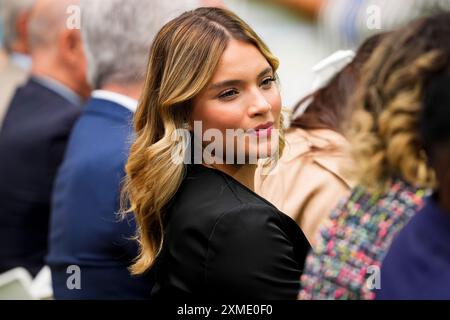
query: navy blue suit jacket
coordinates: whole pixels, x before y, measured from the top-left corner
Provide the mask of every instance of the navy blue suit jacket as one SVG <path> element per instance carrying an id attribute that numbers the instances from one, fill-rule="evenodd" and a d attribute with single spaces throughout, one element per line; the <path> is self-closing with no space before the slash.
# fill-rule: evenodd
<path id="1" fill-rule="evenodd" d="M 76 106 L 58 94 L 31 78 L 24 86 L 18 89 L 11 102 L 0 133 L 0 273 L 15 267 L 21 266 L 26 268 L 34 275 L 42 268 L 47 250 L 47 243 L 51 193 L 54 178 L 63 157 L 69 135 L 74 123 L 81 113 L 81 106 Z"/>
<path id="2" fill-rule="evenodd" d="M 426 203 L 423 209 L 415 215 L 394 240 L 388 253 L 383 261 L 381 269 L 381 287 L 376 294 L 376 298 L 380 300 L 420 300 L 427 299 L 450 300 L 450 213 L 440 207 L 434 195 L 426 199 Z"/>
<path id="3" fill-rule="evenodd" d="M 131 218 L 121 222 L 117 214 L 119 207 L 120 184 L 125 174 L 124 169 L 132 136 L 131 118 L 133 114 L 124 107 L 110 101 L 92 98 L 88 103 L 82 115 L 73 130 L 64 160 L 55 183 L 55 191 L 53 195 L 49 254 L 47 261 L 52 271 L 53 288 L 56 299 L 141 299 L 149 297 L 153 286 L 153 276 L 149 273 L 143 276 L 131 276 L 128 268 L 138 253 L 137 243 L 130 239 L 135 233 L 135 224 Z M 80 266 L 81 275 L 80 280 L 81 290 L 68 288 L 67 283 L 72 274 L 67 272 L 70 265 Z"/>

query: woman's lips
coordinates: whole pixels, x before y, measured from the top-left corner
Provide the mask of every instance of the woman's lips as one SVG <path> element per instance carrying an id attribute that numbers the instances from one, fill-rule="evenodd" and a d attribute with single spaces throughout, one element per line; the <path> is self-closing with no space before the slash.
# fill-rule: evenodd
<path id="1" fill-rule="evenodd" d="M 273 122 L 268 122 L 268 123 L 261 125 L 247 131 L 249 134 L 253 134 L 259 137 L 266 137 L 271 135 L 273 127 Z"/>
<path id="2" fill-rule="evenodd" d="M 271 136 L 272 131 L 272 127 L 271 127 L 264 129 L 260 129 L 256 131 L 256 135 L 259 137 L 266 137 Z"/>

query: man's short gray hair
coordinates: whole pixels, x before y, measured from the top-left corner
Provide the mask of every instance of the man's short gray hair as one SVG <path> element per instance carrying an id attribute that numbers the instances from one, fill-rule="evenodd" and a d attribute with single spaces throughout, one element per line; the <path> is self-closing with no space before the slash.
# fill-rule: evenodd
<path id="1" fill-rule="evenodd" d="M 144 80 L 150 45 L 157 33 L 164 24 L 186 10 L 192 8 L 192 3 L 185 0 L 81 0 L 81 31 L 88 64 L 88 79 L 93 88 L 98 89 L 108 83 L 113 83 L 123 85 L 138 83 Z"/>
<path id="2" fill-rule="evenodd" d="M 7 52 L 11 52 L 13 43 L 17 39 L 16 28 L 17 19 L 20 14 L 31 10 L 36 0 L 0 0 L 0 20 L 3 25 L 3 45 Z"/>

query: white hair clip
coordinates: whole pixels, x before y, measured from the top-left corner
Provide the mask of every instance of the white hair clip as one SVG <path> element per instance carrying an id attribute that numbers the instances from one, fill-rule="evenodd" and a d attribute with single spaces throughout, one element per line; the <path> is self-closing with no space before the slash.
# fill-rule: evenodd
<path id="1" fill-rule="evenodd" d="M 312 86 L 312 90 L 316 90 L 326 85 L 329 81 L 329 80 L 346 66 L 353 60 L 355 56 L 355 52 L 351 50 L 339 50 L 321 61 L 315 65 L 312 69 L 315 74 L 315 79 Z"/>
<path id="2" fill-rule="evenodd" d="M 339 50 L 317 63 L 312 69 L 315 75 L 311 89 L 311 92 L 314 92 L 319 89 L 327 85 L 327 84 L 331 79 L 334 76 L 339 72 L 353 60 L 355 56 L 355 52 L 351 50 Z M 306 110 L 312 99 L 307 99 L 299 108 L 293 117 L 296 118 L 303 114 Z"/>

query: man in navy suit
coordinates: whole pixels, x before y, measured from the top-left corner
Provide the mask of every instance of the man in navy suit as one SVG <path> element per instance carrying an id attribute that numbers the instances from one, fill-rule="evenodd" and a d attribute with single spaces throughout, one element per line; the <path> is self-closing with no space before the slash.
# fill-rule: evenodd
<path id="1" fill-rule="evenodd" d="M 47 260 L 52 272 L 54 295 L 56 299 L 148 299 L 153 285 L 153 277 L 151 271 L 143 276 L 131 276 L 128 268 L 138 253 L 138 245 L 132 238 L 136 233 L 134 220 L 130 217 L 124 220 L 118 218 L 121 181 L 125 175 L 124 169 L 133 135 L 131 123 L 143 85 L 148 53 L 151 41 L 162 25 L 184 7 L 184 1 L 109 0 L 105 1 L 87 0 L 81 2 L 82 22 L 82 34 L 88 60 L 89 79 L 95 89 L 72 133 L 66 155 L 58 175 L 53 196 L 49 254 Z"/>
<path id="2" fill-rule="evenodd" d="M 0 135 L 0 273 L 16 267 L 25 267 L 34 277 L 44 265 L 44 259 L 47 252 L 48 225 L 49 221 L 51 194 L 54 178 L 63 157 L 67 141 L 72 127 L 82 110 L 82 99 L 88 97 L 90 92 L 85 73 L 83 49 L 79 30 L 68 30 L 65 25 L 65 14 L 67 5 L 76 4 L 77 0 L 38 0 L 31 13 L 29 32 L 32 62 L 31 77 L 25 85 L 17 90 L 8 109 Z M 42 26 L 52 27 L 43 33 Z"/>

